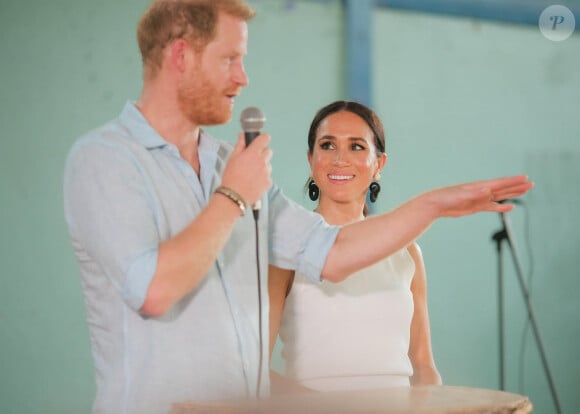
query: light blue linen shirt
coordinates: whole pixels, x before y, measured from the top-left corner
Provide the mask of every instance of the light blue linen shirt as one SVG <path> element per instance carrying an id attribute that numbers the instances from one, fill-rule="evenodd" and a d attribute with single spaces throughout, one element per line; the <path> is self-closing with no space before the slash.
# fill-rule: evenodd
<path id="1" fill-rule="evenodd" d="M 161 318 L 147 318 L 138 313 L 156 269 L 159 244 L 177 234 L 192 222 L 205 206 L 219 184 L 231 147 L 202 132 L 199 144 L 200 176 L 181 157 L 177 148 L 164 140 L 148 123 L 132 102 L 127 102 L 119 118 L 79 139 L 70 151 L 65 168 L 64 183 L 65 216 L 80 270 L 96 374 L 97 393 L 93 408 L 93 414 L 166 414 L 174 402 L 235 398 L 255 395 L 258 378 L 259 356 L 259 316 L 254 220 L 251 213 L 241 217 L 235 224 L 230 238 L 201 283 Z M 319 280 L 322 267 L 339 229 L 326 224 L 319 215 L 309 212 L 287 199 L 274 185 L 263 198 L 259 229 L 260 269 L 261 273 L 263 358 L 261 396 L 269 393 L 268 356 L 268 322 L 267 263 L 297 270 L 315 280 Z"/>

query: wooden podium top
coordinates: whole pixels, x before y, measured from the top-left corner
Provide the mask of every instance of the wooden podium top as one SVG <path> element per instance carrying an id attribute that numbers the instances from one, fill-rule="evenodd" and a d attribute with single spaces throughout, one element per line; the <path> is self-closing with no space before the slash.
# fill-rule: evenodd
<path id="1" fill-rule="evenodd" d="M 500 391 L 484 389 L 452 386 L 423 386 L 421 387 L 406 387 L 367 391 L 310 393 L 280 395 L 258 400 L 234 400 L 214 402 L 185 402 L 175 404 L 169 414 L 370 414 L 532 414 L 532 405 L 528 398 L 521 395 Z"/>

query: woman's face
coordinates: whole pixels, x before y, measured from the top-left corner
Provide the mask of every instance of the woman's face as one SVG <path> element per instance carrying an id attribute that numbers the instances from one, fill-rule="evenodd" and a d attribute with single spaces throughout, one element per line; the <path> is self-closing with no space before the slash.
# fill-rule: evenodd
<path id="1" fill-rule="evenodd" d="M 386 156 L 377 157 L 373 134 L 370 128 L 362 118 L 350 111 L 340 111 L 330 115 L 319 124 L 317 131 L 312 154 L 308 154 L 312 177 L 320 189 L 321 202 L 324 197 L 339 203 L 355 202 L 364 202 L 368 188 L 373 178 L 385 164 Z"/>

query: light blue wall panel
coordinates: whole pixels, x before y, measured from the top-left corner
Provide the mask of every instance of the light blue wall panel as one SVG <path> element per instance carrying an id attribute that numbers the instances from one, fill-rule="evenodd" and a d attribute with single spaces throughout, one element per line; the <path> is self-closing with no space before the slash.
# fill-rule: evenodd
<path id="1" fill-rule="evenodd" d="M 580 183 L 580 126 L 578 93 L 580 89 L 580 38 L 577 34 L 562 42 L 553 42 L 543 37 L 536 26 L 524 26 L 382 9 L 375 14 L 374 49 L 374 94 L 376 107 L 386 123 L 389 159 L 383 178 L 389 207 L 425 189 L 450 183 L 509 174 L 528 173 L 538 186 L 525 198 L 526 205 L 510 214 L 526 274 L 531 280 L 532 301 L 564 412 L 574 411 L 579 403 L 576 387 L 580 380 L 578 365 L 572 363 L 580 337 L 580 302 L 575 293 L 580 286 L 574 259 L 580 246 L 580 226 L 577 219 Z M 455 220 L 443 220 L 435 224 L 421 239 L 428 272 L 433 341 L 438 364 L 446 383 L 498 388 L 496 257 L 491 235 L 500 228 L 499 216 L 492 214 Z M 534 339 L 529 328 L 525 330 L 525 307 L 510 257 L 506 255 L 506 383 L 508 390 L 530 395 L 538 413 L 555 412 Z"/>

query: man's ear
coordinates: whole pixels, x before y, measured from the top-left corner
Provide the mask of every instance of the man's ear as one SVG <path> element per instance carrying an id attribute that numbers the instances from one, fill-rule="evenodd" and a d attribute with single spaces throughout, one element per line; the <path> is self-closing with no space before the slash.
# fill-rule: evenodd
<path id="1" fill-rule="evenodd" d="M 169 61 L 173 68 L 181 73 L 183 73 L 187 67 L 188 60 L 193 58 L 192 50 L 190 46 L 186 40 L 182 39 L 177 39 L 168 47 Z"/>

